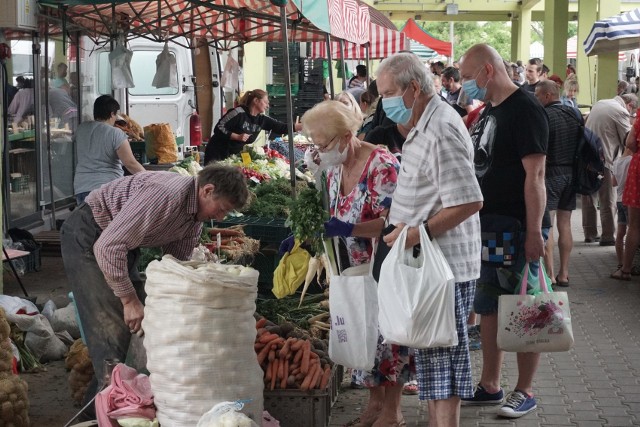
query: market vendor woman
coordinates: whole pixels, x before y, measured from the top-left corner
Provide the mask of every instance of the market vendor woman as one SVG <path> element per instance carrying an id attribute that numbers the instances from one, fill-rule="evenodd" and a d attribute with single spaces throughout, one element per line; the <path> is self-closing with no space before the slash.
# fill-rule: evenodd
<path id="1" fill-rule="evenodd" d="M 197 177 L 185 176 L 171 172 L 144 172 L 114 180 L 91 192 L 80 206 L 72 212 L 61 228 L 61 246 L 64 265 L 74 297 L 96 376 L 85 397 L 85 403 L 94 396 L 103 379 L 103 359 L 125 360 L 132 335 L 141 330 L 141 323 L 144 316 L 144 287 L 137 270 L 140 247 L 161 247 L 165 254 L 170 254 L 181 260 L 188 260 L 198 243 L 203 221 L 223 219 L 227 212 L 244 205 L 249 195 L 244 176 L 238 168 L 214 164 L 204 168 Z"/>
<path id="2" fill-rule="evenodd" d="M 205 152 L 205 164 L 215 160 L 223 160 L 231 155 L 240 153 L 245 145 L 254 142 L 261 130 L 271 131 L 277 134 L 287 134 L 287 124 L 276 120 L 264 114 L 269 107 L 268 93 L 262 90 L 256 89 L 244 94 L 240 100 L 240 105 L 227 112 L 215 126 L 213 134 L 208 143 Z M 296 131 L 300 131 L 303 127 L 299 122 L 294 125 Z"/>

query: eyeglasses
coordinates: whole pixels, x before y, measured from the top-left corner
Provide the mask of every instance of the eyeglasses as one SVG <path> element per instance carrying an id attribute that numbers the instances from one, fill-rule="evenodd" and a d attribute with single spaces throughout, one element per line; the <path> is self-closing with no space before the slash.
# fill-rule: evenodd
<path id="1" fill-rule="evenodd" d="M 338 136 L 334 136 L 326 145 L 322 146 L 318 145 L 319 144 L 314 144 L 314 147 L 317 151 L 322 153 L 327 152 L 332 143 L 336 138 Z"/>

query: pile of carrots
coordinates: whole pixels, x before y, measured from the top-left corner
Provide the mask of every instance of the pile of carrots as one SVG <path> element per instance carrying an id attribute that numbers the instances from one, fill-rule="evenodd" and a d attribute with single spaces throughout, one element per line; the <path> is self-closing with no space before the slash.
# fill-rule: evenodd
<path id="1" fill-rule="evenodd" d="M 297 337 L 292 334 L 282 334 L 271 332 L 268 328 L 276 331 L 273 324 L 263 317 L 256 320 L 256 339 L 254 348 L 257 354 L 258 361 L 264 372 L 265 389 L 298 389 L 303 391 L 315 389 L 325 390 L 332 375 L 332 365 L 321 348 L 316 348 L 312 343 L 312 339 L 303 336 Z"/>
<path id="2" fill-rule="evenodd" d="M 258 240 L 253 239 L 246 236 L 242 225 L 225 228 L 211 228 L 207 230 L 212 241 L 204 244 L 213 254 L 219 250 L 225 255 L 228 260 L 235 261 L 246 255 L 253 255 L 258 252 L 260 244 Z M 217 239 L 218 233 L 220 237 L 219 245 Z"/>

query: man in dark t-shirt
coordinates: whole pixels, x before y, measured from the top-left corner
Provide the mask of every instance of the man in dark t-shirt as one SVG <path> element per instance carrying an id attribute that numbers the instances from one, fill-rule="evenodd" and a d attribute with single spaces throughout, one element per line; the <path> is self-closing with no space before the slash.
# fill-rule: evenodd
<path id="1" fill-rule="evenodd" d="M 480 118 L 470 130 L 475 150 L 474 163 L 484 198 L 484 204 L 480 213 L 481 221 L 488 215 L 504 215 L 519 220 L 524 230 L 520 235 L 521 244 L 514 265 L 500 269 L 483 265 L 474 300 L 474 311 L 482 316 L 482 335 L 483 363 L 481 379 L 472 398 L 462 399 L 464 405 L 482 405 L 503 403 L 504 393 L 500 385 L 503 352 L 497 347 L 498 312 L 498 298 L 500 294 L 513 294 L 526 262 L 530 268 L 529 276 L 538 279 L 538 264 L 544 253 L 544 236 L 548 231 L 549 219 L 545 209 L 546 201 L 544 175 L 548 136 L 548 121 L 544 109 L 531 94 L 516 86 L 508 76 L 502 59 L 495 49 L 485 44 L 476 44 L 463 55 L 460 64 L 463 91 L 471 98 L 484 101 L 487 105 Z M 498 411 L 499 417 L 518 418 L 536 409 L 537 405 L 532 393 L 533 381 L 539 360 L 539 353 L 518 353 L 518 389 L 512 391 Z"/>
<path id="2" fill-rule="evenodd" d="M 550 231 L 545 250 L 545 264 L 547 273 L 558 286 L 569 286 L 569 263 L 573 242 L 571 230 L 571 215 L 576 206 L 576 194 L 573 188 L 573 163 L 579 138 L 581 134 L 580 127 L 583 121 L 579 112 L 575 108 L 564 105 L 560 102 L 560 95 L 559 86 L 552 80 L 540 81 L 536 87 L 535 96 L 544 107 L 549 119 L 549 138 L 546 162 L 545 180 L 547 199 L 547 207 L 553 225 L 557 216 L 558 243 L 560 264 L 558 274 L 554 276 L 554 263 L 553 258 L 554 242 L 552 230 Z"/>

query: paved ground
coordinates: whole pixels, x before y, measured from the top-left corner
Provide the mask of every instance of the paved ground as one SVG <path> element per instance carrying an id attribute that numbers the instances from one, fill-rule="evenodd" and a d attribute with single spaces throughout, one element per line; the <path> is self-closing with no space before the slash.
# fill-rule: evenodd
<path id="1" fill-rule="evenodd" d="M 571 351 L 564 353 L 551 353 L 543 355 L 535 384 L 535 391 L 539 406 L 536 412 L 515 421 L 495 418 L 495 407 L 463 408 L 461 426 L 515 425 L 519 426 L 617 426 L 640 425 L 640 309 L 640 277 L 634 277 L 631 282 L 616 281 L 608 277 L 617 265 L 614 248 L 582 243 L 583 236 L 580 227 L 580 212 L 576 211 L 573 218 L 575 247 L 572 255 L 569 292 L 576 345 Z M 47 373 L 22 375 L 30 384 L 31 417 L 34 427 L 60 427 L 76 412 L 70 400 L 64 369 L 61 361 L 50 365 Z M 59 258 L 44 257 L 42 272 L 27 274 L 23 279 L 28 290 L 42 303 L 49 299 L 64 300 L 68 290 Z M 352 390 L 344 383 L 337 401 L 333 407 L 330 426 L 340 426 L 356 416 L 366 402 L 367 392 L 363 390 Z M 416 396 L 404 396 L 402 400 L 404 416 L 409 426 L 427 425 L 426 407 L 420 403 Z M 509 391 L 516 382 L 515 357 L 510 354 L 506 356 L 502 384 Z M 13 279 L 5 273 L 5 294 L 20 295 L 20 291 Z M 477 379 L 481 364 L 481 352 L 473 352 L 474 374 Z"/>

